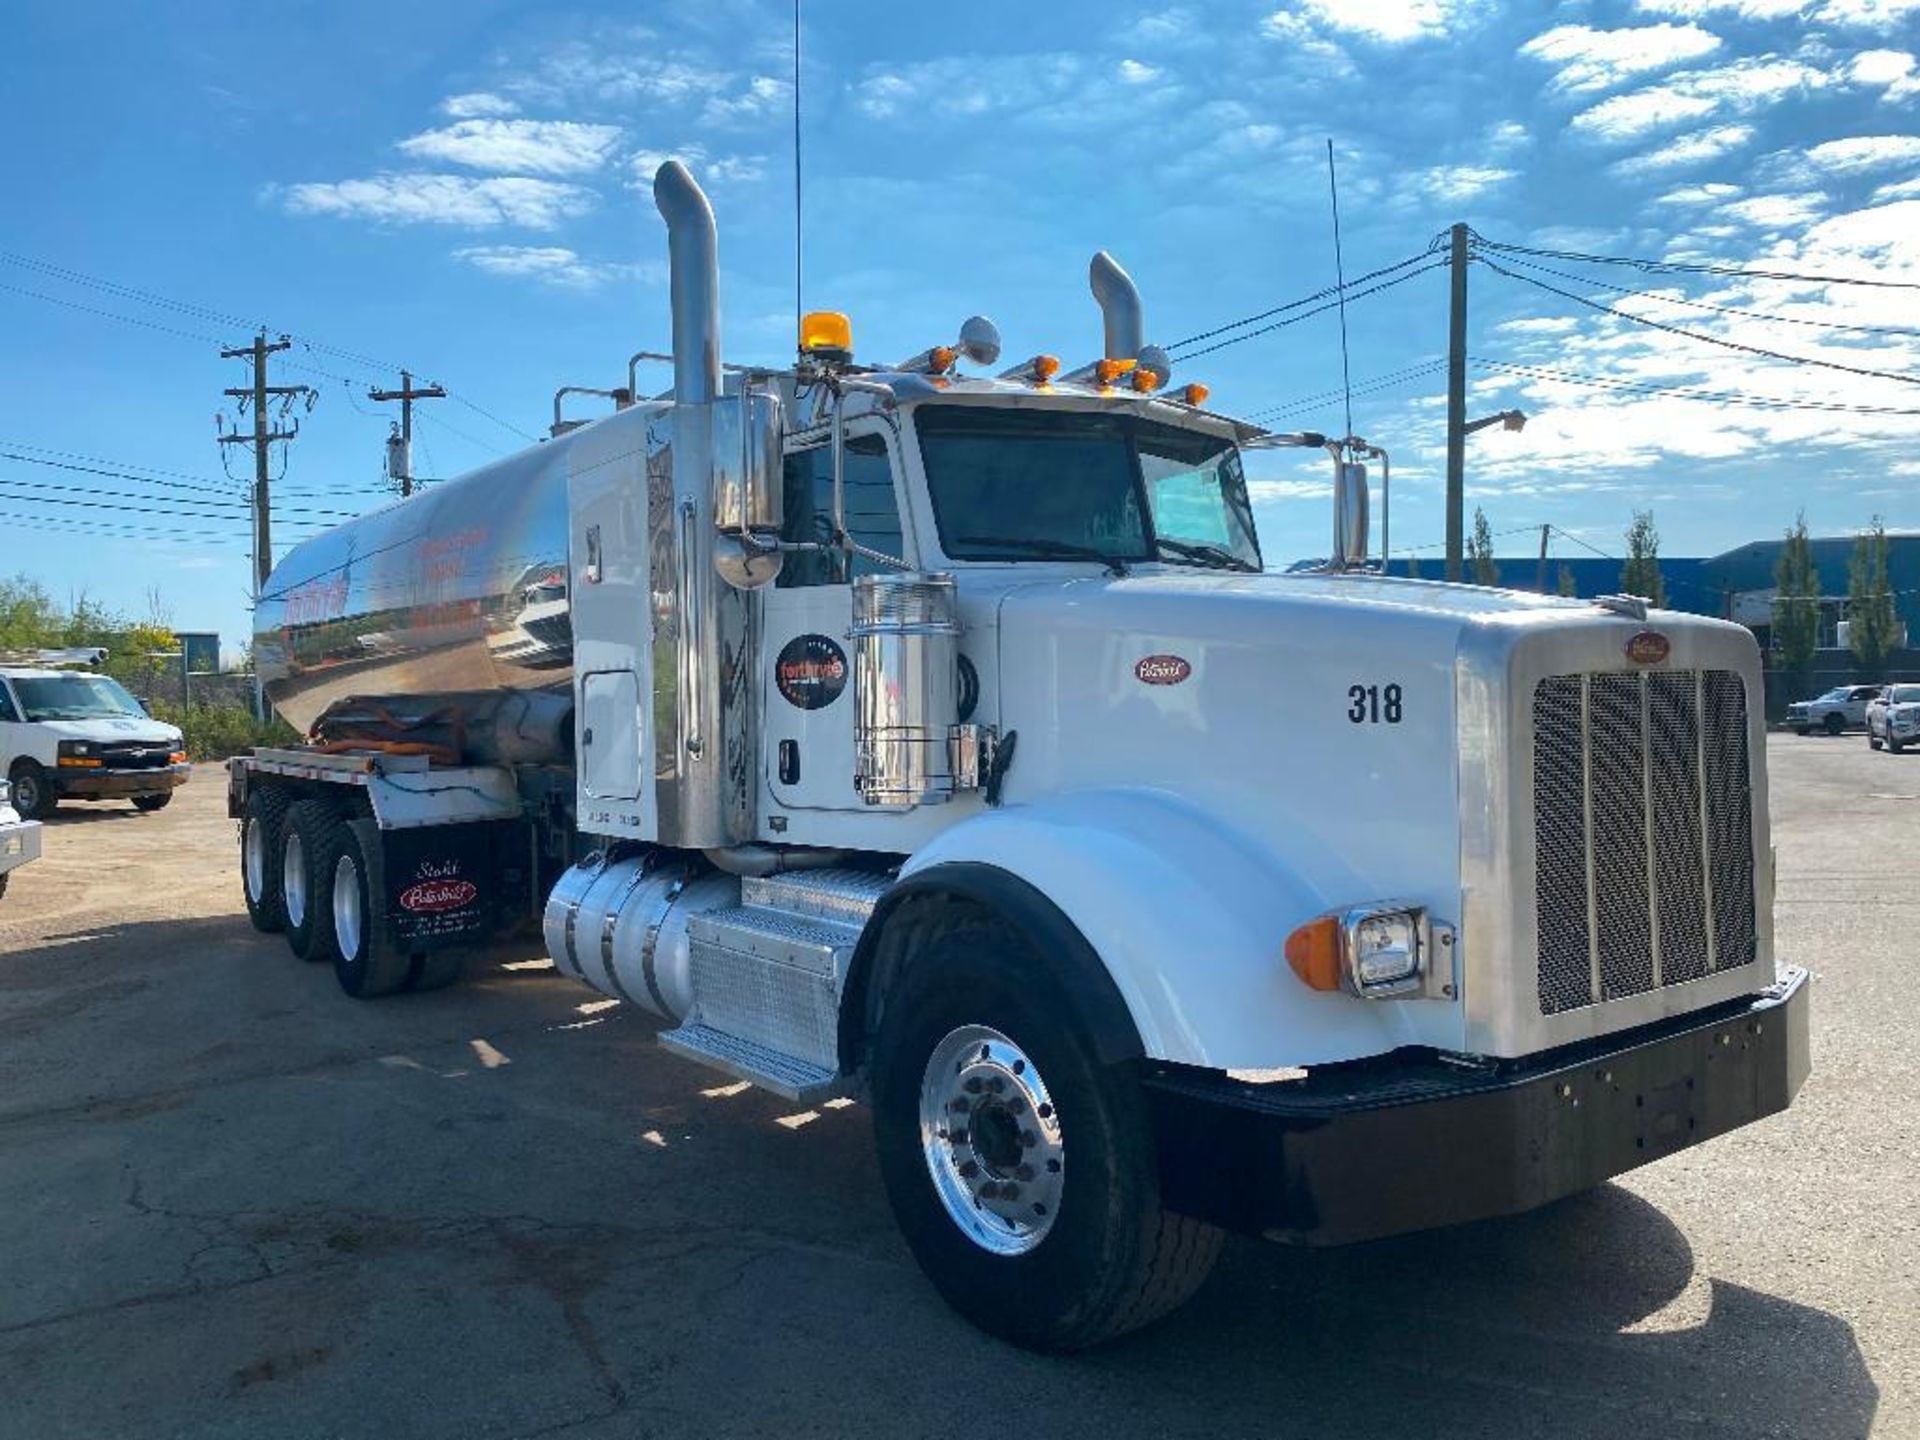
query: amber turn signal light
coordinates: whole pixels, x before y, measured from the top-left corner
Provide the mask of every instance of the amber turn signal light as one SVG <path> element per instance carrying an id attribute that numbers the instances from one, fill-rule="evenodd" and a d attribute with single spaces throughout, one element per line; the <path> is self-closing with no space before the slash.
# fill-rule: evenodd
<path id="1" fill-rule="evenodd" d="M 1204 405 L 1210 395 L 1210 388 L 1204 384 L 1192 383 L 1185 386 L 1182 392 L 1182 398 L 1187 405 L 1197 408 Z"/>
<path id="2" fill-rule="evenodd" d="M 1342 989 L 1341 938 L 1339 917 L 1328 915 L 1319 917 L 1295 929 L 1285 941 L 1285 955 L 1289 965 L 1304 983 L 1317 990 L 1336 991 Z"/>

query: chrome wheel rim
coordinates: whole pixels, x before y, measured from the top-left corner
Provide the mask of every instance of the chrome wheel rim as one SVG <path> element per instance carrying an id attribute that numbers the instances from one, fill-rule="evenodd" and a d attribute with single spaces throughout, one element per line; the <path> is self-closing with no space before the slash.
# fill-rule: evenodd
<path id="1" fill-rule="evenodd" d="M 289 925 L 297 930 L 304 925 L 307 907 L 307 881 L 303 839 L 299 831 L 295 830 L 288 833 L 283 854 L 283 889 L 284 907 Z"/>
<path id="2" fill-rule="evenodd" d="M 332 912 L 336 937 L 342 957 L 349 961 L 357 960 L 360 952 L 364 918 L 361 890 L 357 869 L 351 856 L 342 855 L 337 863 L 332 884 Z"/>
<path id="3" fill-rule="evenodd" d="M 243 870 L 248 898 L 257 904 L 264 898 L 266 867 L 266 845 L 261 826 L 257 820 L 250 819 L 245 823 L 243 839 Z"/>
<path id="4" fill-rule="evenodd" d="M 30 774 L 24 774 L 13 782 L 13 799 L 16 810 L 23 814 L 33 814 L 39 810 L 39 781 Z"/>
<path id="5" fill-rule="evenodd" d="M 1009 1037 L 986 1025 L 966 1025 L 951 1031 L 934 1047 L 923 1078 L 920 1112 L 922 1146 L 934 1190 L 949 1218 L 966 1237 L 988 1252 L 1009 1257 L 1030 1252 L 1046 1238 L 1056 1220 L 1064 1182 L 1064 1148 L 1059 1118 L 1047 1088 L 1031 1058 Z"/>

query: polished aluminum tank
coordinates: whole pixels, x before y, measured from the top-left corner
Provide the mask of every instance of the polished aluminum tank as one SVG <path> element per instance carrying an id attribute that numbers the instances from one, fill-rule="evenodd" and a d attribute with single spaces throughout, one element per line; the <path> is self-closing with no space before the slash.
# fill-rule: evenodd
<path id="1" fill-rule="evenodd" d="M 574 434 L 534 447 L 315 536 L 289 552 L 271 574 L 255 614 L 255 658 L 269 701 L 288 722 L 304 732 L 328 705 L 344 697 L 568 687 L 573 669 L 568 596 L 567 454 Z"/>

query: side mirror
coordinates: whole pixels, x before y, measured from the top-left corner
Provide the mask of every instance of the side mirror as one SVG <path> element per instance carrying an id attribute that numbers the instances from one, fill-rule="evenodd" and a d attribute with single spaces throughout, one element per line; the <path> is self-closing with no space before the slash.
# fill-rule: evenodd
<path id="1" fill-rule="evenodd" d="M 1369 498 L 1366 466 L 1360 464 L 1336 460 L 1336 470 L 1333 567 L 1339 569 L 1362 569 L 1369 560 Z"/>
<path id="2" fill-rule="evenodd" d="M 711 511 L 716 529 L 735 543 L 720 543 L 714 549 L 716 569 L 729 584 L 741 589 L 756 589 L 774 580 L 781 570 L 782 552 L 775 546 L 784 524 L 784 491 L 782 480 L 783 405 L 776 395 L 750 392 L 714 403 Z"/>

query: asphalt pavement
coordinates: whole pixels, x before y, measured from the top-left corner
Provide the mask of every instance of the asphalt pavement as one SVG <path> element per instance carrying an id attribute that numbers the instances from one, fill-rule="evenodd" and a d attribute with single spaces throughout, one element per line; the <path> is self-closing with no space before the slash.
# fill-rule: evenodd
<path id="1" fill-rule="evenodd" d="M 15 874 L 0 924 L 0 1437 L 400 1437 L 856 1436 L 1555 1437 L 1920 1437 L 1920 1066 L 1919 755 L 1872 754 L 1860 736 L 1771 741 L 1780 954 L 1814 970 L 1814 1073 L 1791 1111 L 1529 1216 L 1330 1252 L 1234 1241 L 1198 1299 L 1164 1325 L 1087 1356 L 1053 1360 L 1005 1348 L 944 1309 L 893 1232 L 861 1106 L 803 1109 L 732 1084 L 657 1049 L 647 1018 L 556 977 L 536 948 L 492 954 L 456 989 L 360 1004 L 245 921 L 220 770 L 205 766 L 162 814 L 74 806 L 48 825 L 45 859 Z"/>

